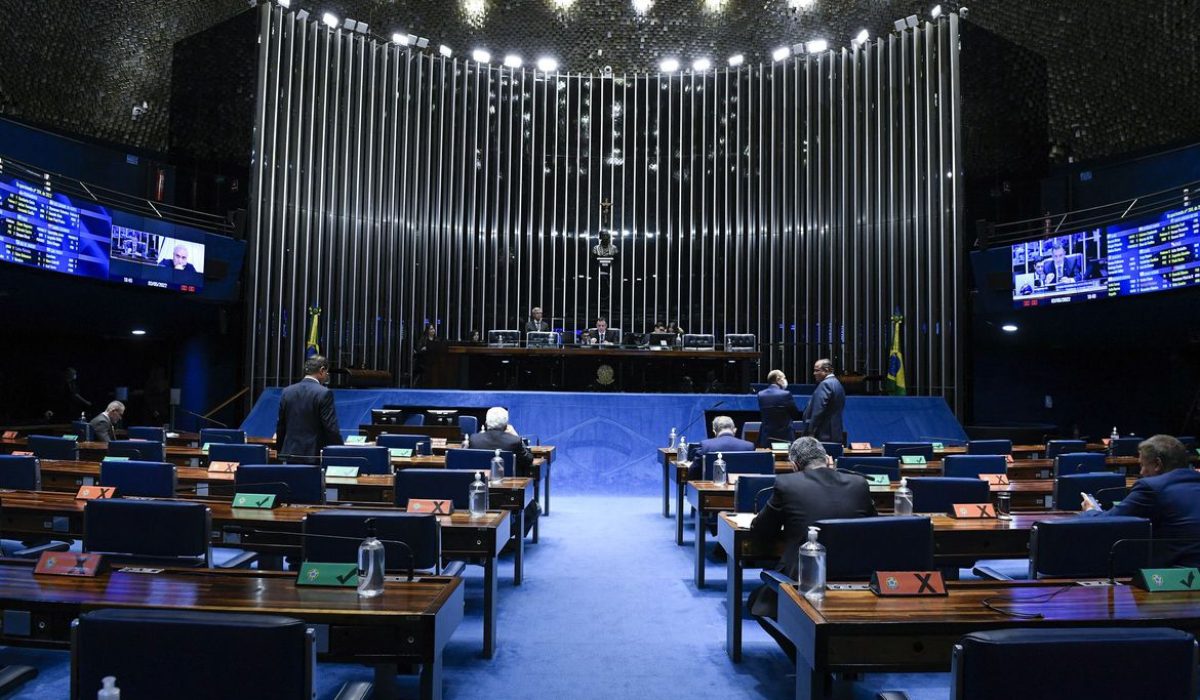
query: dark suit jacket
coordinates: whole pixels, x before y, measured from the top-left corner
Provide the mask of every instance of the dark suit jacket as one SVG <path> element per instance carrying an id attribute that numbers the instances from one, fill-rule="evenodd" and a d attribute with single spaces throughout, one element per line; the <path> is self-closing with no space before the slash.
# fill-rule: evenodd
<path id="1" fill-rule="evenodd" d="M 306 378 L 285 388 L 282 392 L 276 431 L 276 443 L 281 454 L 291 455 L 318 456 L 325 446 L 342 444 L 335 408 L 333 392 L 313 379 Z"/>
<path id="2" fill-rule="evenodd" d="M 116 439 L 115 429 L 107 413 L 102 412 L 89 422 L 93 435 L 93 439 L 98 442 L 107 443 Z M 85 436 L 80 436 L 81 441 Z"/>
<path id="3" fill-rule="evenodd" d="M 757 445 L 763 447 L 769 447 L 772 439 L 790 442 L 796 437 L 791 422 L 798 413 L 794 399 L 791 393 L 775 384 L 772 384 L 757 394 L 762 424 L 759 434 Z"/>
<path id="4" fill-rule="evenodd" d="M 764 542 L 785 541 L 783 555 L 776 569 L 794 580 L 798 577 L 798 548 L 807 538 L 807 528 L 818 520 L 837 518 L 867 517 L 876 515 L 867 481 L 861 476 L 837 471 L 831 468 L 817 468 L 777 476 L 772 498 L 752 522 L 751 531 L 753 537 Z M 775 617 L 777 610 L 777 597 L 774 591 L 764 587 L 757 590 L 750 600 L 751 610 L 755 615 Z"/>
<path id="5" fill-rule="evenodd" d="M 546 332 L 550 330 L 550 324 L 544 319 L 540 321 L 536 322 L 531 319 L 526 323 L 525 332 Z"/>
<path id="6" fill-rule="evenodd" d="M 1080 258 L 1074 255 L 1066 255 L 1063 261 L 1063 270 L 1062 277 L 1068 277 L 1077 281 L 1081 279 Z M 1042 262 L 1043 279 L 1049 279 L 1048 284 L 1056 284 L 1059 280 L 1057 275 L 1050 280 L 1048 276 L 1056 273 L 1056 266 L 1052 257 Z"/>
<path id="7" fill-rule="evenodd" d="M 755 447 L 754 443 L 740 439 L 733 435 L 723 435 L 707 439 L 700 442 L 695 451 L 689 471 L 689 480 L 698 480 L 703 476 L 701 472 L 705 457 L 708 454 L 753 451 Z"/>
<path id="8" fill-rule="evenodd" d="M 609 328 L 605 332 L 602 338 L 597 330 L 588 331 L 587 338 L 587 342 L 591 344 L 594 340 L 598 343 L 609 343 L 614 344 L 619 341 L 616 330 Z"/>
<path id="9" fill-rule="evenodd" d="M 807 422 L 805 434 L 821 441 L 843 443 L 843 425 L 842 418 L 845 402 L 845 392 L 839 380 L 834 375 L 829 375 L 817 386 L 809 400 L 804 412 L 804 418 Z"/>
<path id="10" fill-rule="evenodd" d="M 1180 468 L 1155 476 L 1139 479 L 1124 499 L 1107 511 L 1094 510 L 1085 512 L 1085 516 L 1097 517 L 1114 516 L 1134 516 L 1151 520 L 1154 538 L 1200 538 L 1200 473 L 1190 468 Z M 1155 566 L 1200 566 L 1200 542 L 1165 542 L 1154 546 Z"/>
<path id="11" fill-rule="evenodd" d="M 515 475 L 523 477 L 528 475 L 534 459 L 532 452 L 523 442 L 520 437 L 502 430 L 490 430 L 486 429 L 468 437 L 468 447 L 472 449 L 483 449 L 492 450 L 499 449 L 513 452 L 515 459 Z"/>

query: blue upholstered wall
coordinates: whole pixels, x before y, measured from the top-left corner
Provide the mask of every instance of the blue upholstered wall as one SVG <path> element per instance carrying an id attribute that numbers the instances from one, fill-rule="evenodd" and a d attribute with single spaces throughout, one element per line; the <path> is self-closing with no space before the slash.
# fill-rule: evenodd
<path id="1" fill-rule="evenodd" d="M 690 442 L 705 438 L 703 411 L 719 401 L 730 410 L 756 410 L 757 403 L 754 395 L 616 394 L 531 392 L 482 392 L 451 390 L 334 390 L 339 422 L 345 434 L 355 433 L 359 424 L 369 422 L 371 408 L 386 404 L 436 406 L 506 406 L 512 423 L 524 434 L 536 434 L 543 443 L 558 447 L 553 469 L 554 491 L 575 492 L 655 493 L 661 483 L 661 469 L 656 459 L 656 448 L 665 445 L 672 426 L 678 429 L 696 420 L 686 433 Z M 950 444 L 967 440 L 965 433 L 942 399 L 922 397 L 850 397 L 846 400 L 845 425 L 852 439 L 878 444 L 888 440 L 935 440 Z M 259 399 L 242 426 L 250 435 L 269 436 L 274 433 L 280 389 L 268 389 Z M 800 397 L 797 404 L 802 408 L 808 397 Z"/>

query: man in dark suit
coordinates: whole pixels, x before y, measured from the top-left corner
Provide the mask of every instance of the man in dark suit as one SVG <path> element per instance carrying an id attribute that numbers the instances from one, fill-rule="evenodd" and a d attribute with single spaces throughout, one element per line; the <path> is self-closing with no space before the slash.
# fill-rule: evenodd
<path id="1" fill-rule="evenodd" d="M 514 427 L 510 424 L 508 411 L 500 406 L 488 409 L 485 419 L 484 429 L 477 433 L 468 437 L 468 447 L 472 449 L 502 450 L 513 452 L 515 459 L 514 465 L 516 477 L 527 477 L 534 460 L 532 452 L 525 444 Z"/>
<path id="2" fill-rule="evenodd" d="M 541 307 L 533 307 L 530 314 L 530 318 L 525 327 L 525 332 L 546 332 L 550 330 L 550 324 L 543 319 L 543 313 Z"/>
<path id="3" fill-rule="evenodd" d="M 121 420 L 125 407 L 120 401 L 113 401 L 108 404 L 105 411 L 94 417 L 89 423 L 95 441 L 106 443 L 116 439 L 115 426 Z"/>
<path id="4" fill-rule="evenodd" d="M 1075 256 L 1068 257 L 1061 241 L 1055 241 L 1052 247 L 1051 258 L 1042 263 L 1043 280 L 1044 284 L 1049 285 L 1061 283 L 1068 283 L 1076 281 L 1080 278 L 1080 259 Z"/>
<path id="5" fill-rule="evenodd" d="M 806 422 L 805 435 L 811 436 L 820 441 L 842 444 L 843 440 L 843 428 L 842 415 L 845 404 L 845 392 L 840 382 L 834 374 L 832 362 L 828 359 L 818 359 L 814 365 L 813 374 L 818 383 L 804 410 L 803 417 Z"/>
<path id="6" fill-rule="evenodd" d="M 323 385 L 329 380 L 328 362 L 322 355 L 313 355 L 306 360 L 304 365 L 305 377 L 284 389 L 281 396 L 276 431 L 276 442 L 279 453 L 291 462 L 318 462 L 321 450 L 326 446 L 342 444 L 335 407 L 333 392 Z"/>
<path id="7" fill-rule="evenodd" d="M 1138 447 L 1141 475 L 1126 497 L 1107 511 L 1096 509 L 1084 498 L 1084 515 L 1094 517 L 1117 516 L 1134 516 L 1151 520 L 1153 536 L 1157 538 L 1192 538 L 1196 542 L 1170 542 L 1156 543 L 1154 550 L 1154 565 L 1159 567 L 1200 566 L 1200 472 L 1190 468 L 1188 450 L 1178 439 L 1165 435 L 1155 435 L 1140 443 Z"/>
<path id="8" fill-rule="evenodd" d="M 619 342 L 617 331 L 608 328 L 607 320 L 603 317 L 596 319 L 596 325 L 595 329 L 589 332 L 588 344 L 599 345 L 606 345 L 615 344 Z"/>
<path id="9" fill-rule="evenodd" d="M 758 447 L 769 447 L 772 441 L 791 442 L 795 436 L 792 421 L 798 414 L 793 396 L 787 389 L 788 384 L 786 376 L 781 370 L 773 369 L 767 376 L 768 386 L 757 394 L 762 422 L 757 442 Z"/>
<path id="10" fill-rule="evenodd" d="M 751 536 L 765 543 L 784 542 L 783 555 L 776 569 L 792 579 L 798 579 L 799 555 L 798 548 L 807 538 L 807 528 L 819 520 L 838 518 L 866 517 L 876 515 L 868 484 L 862 476 L 840 472 L 835 468 L 820 442 L 811 437 L 801 437 L 790 445 L 789 460 L 796 472 L 777 475 L 771 499 L 752 521 Z M 777 593 L 764 585 L 750 596 L 751 611 L 755 616 L 776 618 L 777 614 Z M 764 628 L 777 639 L 786 652 L 794 658 L 795 650 L 789 641 L 776 636 L 774 628 L 760 621 Z"/>
<path id="11" fill-rule="evenodd" d="M 719 453 L 725 453 L 751 451 L 755 450 L 755 445 L 748 441 L 737 438 L 735 434 L 736 428 L 734 421 L 729 416 L 717 416 L 712 422 L 712 430 L 715 437 L 703 440 L 698 444 L 690 457 L 689 480 L 699 480 L 702 475 L 701 471 L 706 455 L 715 455 Z"/>

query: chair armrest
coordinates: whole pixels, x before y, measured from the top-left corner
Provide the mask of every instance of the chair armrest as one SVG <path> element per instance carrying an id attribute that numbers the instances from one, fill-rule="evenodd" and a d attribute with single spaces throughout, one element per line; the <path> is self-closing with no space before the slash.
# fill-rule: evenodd
<path id="1" fill-rule="evenodd" d="M 777 592 L 784 586 L 794 586 L 797 582 L 789 578 L 777 571 L 765 569 L 760 572 L 760 579 L 769 587 Z"/>
<path id="2" fill-rule="evenodd" d="M 258 556 L 258 552 L 248 551 L 243 551 L 220 563 L 215 563 L 215 568 L 225 569 L 240 568 L 249 568 L 250 564 L 257 560 Z"/>
<path id="3" fill-rule="evenodd" d="M 50 551 L 68 551 L 71 545 L 69 542 L 53 542 L 53 541 L 25 547 L 12 551 L 10 556 L 17 558 L 31 559 L 40 557 L 42 553 Z"/>
<path id="4" fill-rule="evenodd" d="M 466 566 L 466 562 L 464 561 L 455 560 L 446 562 L 444 564 L 441 568 L 440 575 L 445 576 L 462 576 Z"/>
<path id="5" fill-rule="evenodd" d="M 1013 578 L 1002 573 L 990 567 L 984 566 L 977 566 L 972 568 L 972 572 L 978 576 L 994 580 L 1003 581 L 1014 580 Z"/>
<path id="6" fill-rule="evenodd" d="M 902 691 L 881 691 L 876 695 L 876 700 L 908 700 L 908 697 L 906 693 Z"/>
<path id="7" fill-rule="evenodd" d="M 31 666 L 17 665 L 7 665 L 0 668 L 0 694 L 6 695 L 13 692 L 20 686 L 37 677 L 38 673 L 37 669 Z"/>
<path id="8" fill-rule="evenodd" d="M 342 686 L 334 700 L 369 700 L 373 692 L 373 683 L 365 681 L 353 681 L 347 683 Z"/>

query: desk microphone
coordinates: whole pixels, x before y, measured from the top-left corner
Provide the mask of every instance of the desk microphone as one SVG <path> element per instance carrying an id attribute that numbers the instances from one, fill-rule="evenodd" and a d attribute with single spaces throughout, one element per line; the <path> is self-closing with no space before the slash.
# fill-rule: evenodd
<path id="1" fill-rule="evenodd" d="M 181 409 L 186 413 L 207 422 L 223 428 L 228 428 L 228 425 L 224 423 L 186 409 Z"/>
<path id="2" fill-rule="evenodd" d="M 1129 486 L 1118 486 L 1116 487 L 1108 487 L 1100 489 L 1091 494 L 1094 498 L 1095 496 L 1099 502 L 1099 495 L 1107 493 L 1114 493 L 1121 492 L 1127 495 L 1129 490 Z"/>
<path id="3" fill-rule="evenodd" d="M 1115 586 L 1115 554 L 1118 546 L 1127 543 L 1150 543 L 1150 544 L 1171 542 L 1178 543 L 1187 543 L 1200 544 L 1200 537 L 1178 537 L 1174 538 L 1125 538 L 1114 541 L 1110 549 L 1108 558 L 1109 578 L 1109 583 Z"/>
<path id="4" fill-rule="evenodd" d="M 688 429 L 689 429 L 695 425 L 696 421 L 703 417 L 705 413 L 723 405 L 726 401 L 720 400 L 708 408 L 703 411 L 678 433 L 682 436 L 685 435 Z"/>
<path id="5" fill-rule="evenodd" d="M 323 539 L 346 540 L 357 542 L 362 542 L 363 538 L 347 536 L 299 532 L 267 531 L 240 525 L 227 525 L 222 528 L 223 532 L 242 535 L 267 535 L 275 538 L 281 535 L 292 536 L 304 539 Z M 408 582 L 415 579 L 415 556 L 411 547 L 404 541 L 379 539 L 380 542 L 386 545 L 394 545 L 403 549 L 408 554 L 408 565 L 406 569 Z M 374 527 L 376 518 L 366 518 L 363 522 L 369 533 Z"/>
<path id="6" fill-rule="evenodd" d="M 208 483 L 205 487 L 206 490 L 211 492 L 214 488 L 227 488 L 232 487 L 235 494 L 237 489 L 251 487 L 270 486 L 277 487 L 283 491 L 284 500 L 286 501 L 291 494 L 291 489 L 289 484 L 281 481 L 269 482 L 240 483 L 235 481 L 227 482 L 223 481 L 218 483 Z M 191 487 L 177 490 L 177 493 L 190 493 L 194 495 L 201 496 L 200 492 L 200 486 Z M 210 494 L 202 494 L 206 496 Z"/>

